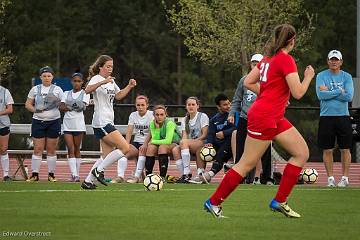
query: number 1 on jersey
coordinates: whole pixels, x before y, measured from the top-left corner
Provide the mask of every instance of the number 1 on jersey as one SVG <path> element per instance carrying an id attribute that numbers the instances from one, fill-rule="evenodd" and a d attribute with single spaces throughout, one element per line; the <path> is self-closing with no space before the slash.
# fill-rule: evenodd
<path id="1" fill-rule="evenodd" d="M 265 62 L 261 63 L 260 68 L 260 81 L 265 82 L 267 82 L 267 72 L 269 67 L 269 63 L 263 63 Z"/>

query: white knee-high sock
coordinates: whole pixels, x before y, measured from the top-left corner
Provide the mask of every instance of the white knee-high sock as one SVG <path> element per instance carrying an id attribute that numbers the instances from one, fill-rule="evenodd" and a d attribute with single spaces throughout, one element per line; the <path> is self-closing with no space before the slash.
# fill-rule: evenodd
<path id="1" fill-rule="evenodd" d="M 47 156 L 48 172 L 50 173 L 54 173 L 56 168 L 56 164 L 57 156 Z"/>
<path id="2" fill-rule="evenodd" d="M 76 167 L 77 173 L 76 171 L 77 175 L 75 176 L 79 176 L 80 172 L 80 167 L 82 160 L 81 158 L 76 158 Z"/>
<path id="3" fill-rule="evenodd" d="M 32 159 L 31 164 L 32 172 L 39 173 L 40 168 L 42 159 L 42 156 L 32 155 Z"/>
<path id="4" fill-rule="evenodd" d="M 118 177 L 120 177 L 124 178 L 126 167 L 127 169 L 128 161 L 128 160 L 125 156 L 121 158 L 118 161 L 118 166 L 117 170 L 118 174 Z"/>
<path id="5" fill-rule="evenodd" d="M 8 154 L 5 154 L 0 156 L 2 169 L 3 169 L 3 177 L 8 176 L 9 170 L 9 159 Z"/>
<path id="6" fill-rule="evenodd" d="M 146 157 L 144 156 L 140 156 L 139 155 L 137 164 L 136 169 L 136 171 L 134 175 L 136 177 L 140 178 L 141 175 L 144 169 L 145 165 Z"/>
<path id="7" fill-rule="evenodd" d="M 101 172 L 105 170 L 105 169 L 116 161 L 123 157 L 124 155 L 121 150 L 117 149 L 114 150 L 108 154 L 102 162 L 97 168 L 98 171 Z"/>
<path id="8" fill-rule="evenodd" d="M 190 158 L 191 158 L 189 149 L 183 149 L 182 151 L 181 149 L 181 154 L 184 167 L 184 174 L 187 175 L 191 173 L 190 164 Z"/>
<path id="9" fill-rule="evenodd" d="M 72 176 L 77 176 L 77 169 L 76 162 L 76 158 L 69 158 L 68 161 L 69 166 L 71 173 Z"/>
<path id="10" fill-rule="evenodd" d="M 85 182 L 89 182 L 94 183 L 92 182 L 96 179 L 95 178 L 91 173 L 92 170 L 101 164 L 103 160 L 101 156 L 94 164 L 91 169 L 85 180 Z"/>
<path id="11" fill-rule="evenodd" d="M 176 159 L 176 164 L 177 168 L 179 171 L 181 176 L 184 175 L 184 167 L 182 159 L 178 159 L 177 161 Z"/>

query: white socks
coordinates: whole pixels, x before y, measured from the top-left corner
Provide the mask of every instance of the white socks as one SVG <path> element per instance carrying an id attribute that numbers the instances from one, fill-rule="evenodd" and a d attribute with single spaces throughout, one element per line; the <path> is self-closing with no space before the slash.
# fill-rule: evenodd
<path id="1" fill-rule="evenodd" d="M 144 169 L 145 165 L 146 157 L 144 156 L 140 156 L 139 155 L 137 164 L 136 169 L 136 171 L 134 175 L 136 177 L 140 178 L 141 175 Z"/>
<path id="2" fill-rule="evenodd" d="M 128 163 L 128 160 L 125 156 L 121 158 L 118 161 L 118 167 L 117 169 L 118 177 L 120 177 L 124 178 L 125 174 L 125 171 L 127 167 Z"/>
<path id="3" fill-rule="evenodd" d="M 187 175 L 191 173 L 190 164 L 190 158 L 191 158 L 189 149 L 185 149 L 181 150 L 181 152 L 182 159 L 184 170 L 184 174 Z"/>
<path id="4" fill-rule="evenodd" d="M 4 154 L 6 155 L 1 155 L 0 157 L 1 161 L 1 165 L 3 170 L 3 177 L 8 176 L 9 168 L 9 159 L 8 154 Z"/>
<path id="5" fill-rule="evenodd" d="M 77 172 L 76 170 L 77 175 L 75 176 L 79 176 L 80 172 L 80 167 L 82 160 L 81 158 L 76 158 L 76 168 Z"/>
<path id="6" fill-rule="evenodd" d="M 56 155 L 54 156 L 47 156 L 47 160 L 48 170 L 49 173 L 54 173 L 56 168 L 56 163 L 57 157 Z"/>
<path id="7" fill-rule="evenodd" d="M 178 159 L 177 161 L 176 159 L 176 164 L 177 168 L 179 171 L 181 176 L 184 175 L 184 167 L 182 159 Z"/>
<path id="8" fill-rule="evenodd" d="M 68 158 L 68 162 L 70 170 L 72 176 L 74 176 L 78 177 L 79 175 L 80 170 L 81 158 Z"/>
<path id="9" fill-rule="evenodd" d="M 123 157 L 124 155 L 121 150 L 117 149 L 114 150 L 108 154 L 102 162 L 97 168 L 98 171 L 101 172 L 105 170 L 105 169 L 116 161 Z"/>
<path id="10" fill-rule="evenodd" d="M 77 166 L 76 162 L 77 164 L 76 160 L 78 159 L 74 158 L 68 158 L 68 162 L 70 170 L 72 176 L 78 176 L 77 173 Z"/>
<path id="11" fill-rule="evenodd" d="M 85 180 L 85 182 L 88 182 L 93 183 L 93 182 L 95 179 L 95 177 L 91 174 L 92 170 L 101 164 L 103 160 L 101 156 L 94 164 L 91 169 L 88 175 Z"/>
<path id="12" fill-rule="evenodd" d="M 31 165 L 32 171 L 33 172 L 39 173 L 41 163 L 42 159 L 42 156 L 32 155 Z"/>
<path id="13" fill-rule="evenodd" d="M 203 168 L 198 168 L 197 171 L 197 175 L 200 175 L 204 173 L 205 171 L 205 169 Z"/>

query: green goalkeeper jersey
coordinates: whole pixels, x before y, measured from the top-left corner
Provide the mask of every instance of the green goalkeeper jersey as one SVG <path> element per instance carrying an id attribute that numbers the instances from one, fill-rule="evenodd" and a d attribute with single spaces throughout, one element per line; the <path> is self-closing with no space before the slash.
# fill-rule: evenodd
<path id="1" fill-rule="evenodd" d="M 177 127 L 176 123 L 169 119 L 166 119 L 160 128 L 156 128 L 153 119 L 150 123 L 151 141 L 152 144 L 157 145 L 168 144 L 175 143 L 179 143 L 180 141 L 180 136 L 178 132 L 177 131 Z"/>

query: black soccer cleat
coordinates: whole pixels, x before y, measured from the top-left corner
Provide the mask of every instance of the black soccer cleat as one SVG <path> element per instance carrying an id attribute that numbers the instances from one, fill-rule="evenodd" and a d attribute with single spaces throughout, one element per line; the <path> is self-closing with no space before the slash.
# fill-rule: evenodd
<path id="1" fill-rule="evenodd" d="M 98 168 L 94 168 L 91 172 L 94 177 L 102 184 L 106 186 L 107 186 L 107 184 L 104 176 L 104 172 L 100 172 L 96 169 Z"/>
<path id="2" fill-rule="evenodd" d="M 96 189 L 96 185 L 90 182 L 83 181 L 81 185 L 81 188 L 85 190 L 91 190 Z"/>
<path id="3" fill-rule="evenodd" d="M 191 180 L 192 174 L 185 175 L 185 174 L 181 176 L 176 182 L 177 183 L 183 183 L 187 184 L 191 182 L 188 182 Z"/>
<path id="4" fill-rule="evenodd" d="M 12 178 L 8 176 L 4 176 L 3 179 L 4 182 L 10 182 L 14 180 Z"/>

